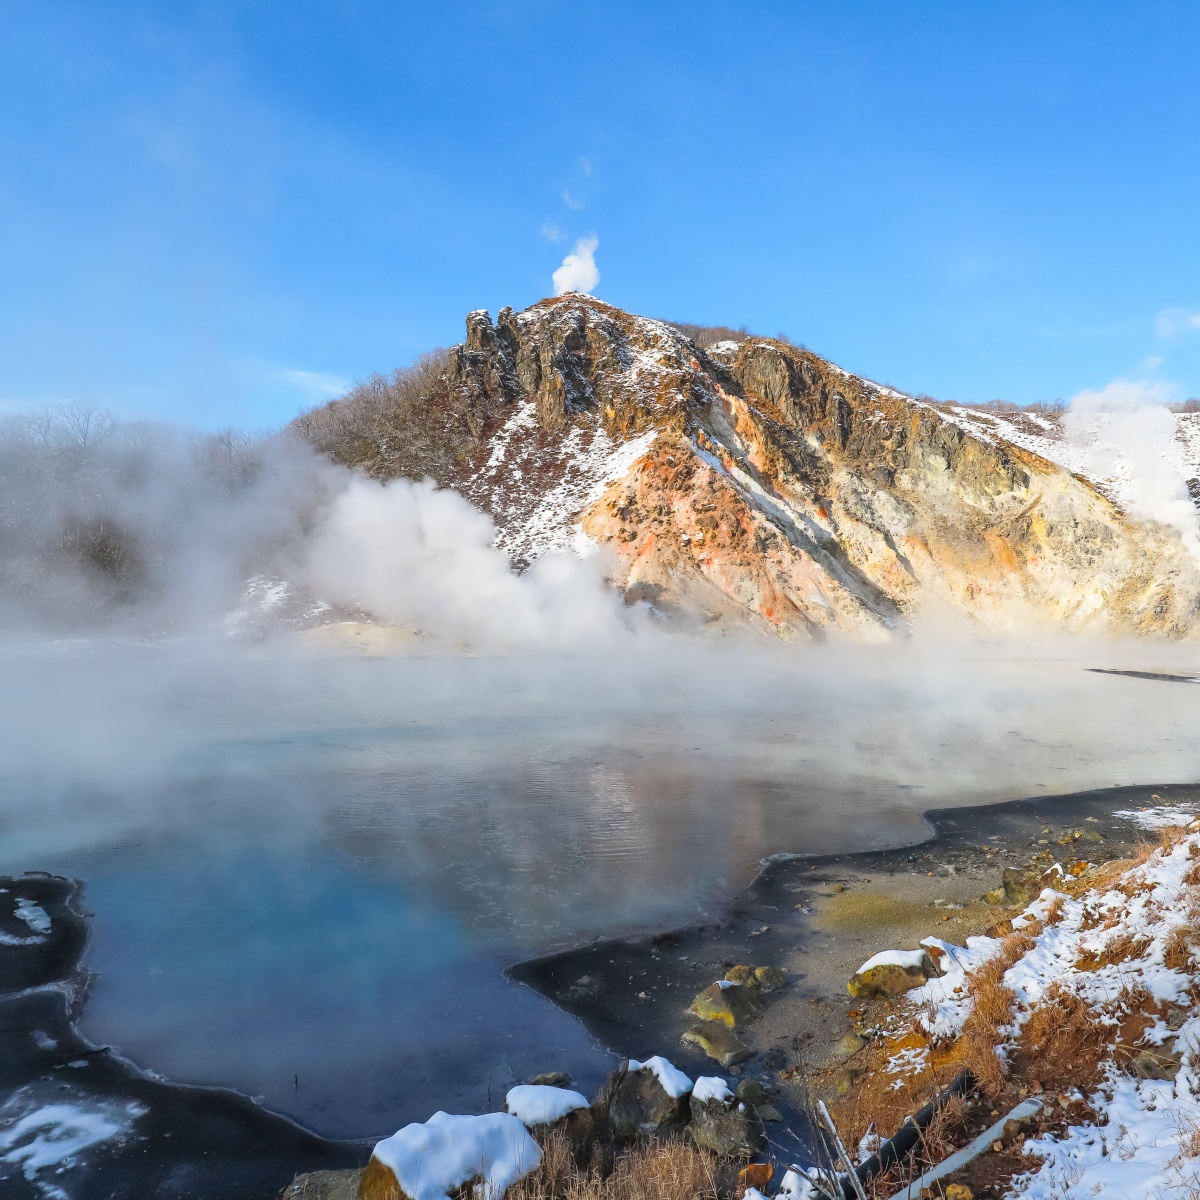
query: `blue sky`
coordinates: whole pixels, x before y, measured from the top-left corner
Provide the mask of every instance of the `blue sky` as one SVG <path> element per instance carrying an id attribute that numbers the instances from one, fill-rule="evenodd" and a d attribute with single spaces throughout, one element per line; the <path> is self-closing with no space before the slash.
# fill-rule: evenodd
<path id="1" fill-rule="evenodd" d="M 1196 85 L 1200 5 L 1144 3 L 584 3 L 166 2 L 6 0 L 0 7 L 0 410 L 82 400 L 208 428 L 276 425 L 351 380 L 460 339 L 467 310 L 526 305 L 551 292 L 551 275 L 579 237 L 597 237 L 598 297 L 645 314 L 784 333 L 848 368 L 908 390 L 967 400 L 1059 398 L 1121 378 L 1172 382 L 1181 397 L 1200 395 L 1200 89 Z"/>

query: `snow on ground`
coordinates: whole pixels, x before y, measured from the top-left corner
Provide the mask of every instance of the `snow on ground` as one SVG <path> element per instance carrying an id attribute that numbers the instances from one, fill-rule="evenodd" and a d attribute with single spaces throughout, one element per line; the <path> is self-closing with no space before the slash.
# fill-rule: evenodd
<path id="1" fill-rule="evenodd" d="M 79 1163 L 80 1156 L 94 1147 L 128 1134 L 137 1118 L 148 1111 L 135 1101 L 106 1099 L 89 1096 L 63 1085 L 55 1091 L 52 1101 L 32 1087 L 18 1089 L 0 1109 L 0 1162 L 18 1168 L 37 1193 L 51 1200 L 69 1200 L 69 1174 Z M 0 1184 L 5 1176 L 0 1170 Z"/>
<path id="2" fill-rule="evenodd" d="M 47 934 L 51 927 L 51 921 L 49 915 L 39 905 L 25 897 L 21 897 L 16 901 L 15 915 L 27 925 L 37 934 Z"/>
<path id="3" fill-rule="evenodd" d="M 21 946 L 41 944 L 45 942 L 51 928 L 50 916 L 35 902 L 24 897 L 18 897 L 15 902 L 13 915 L 30 929 L 29 935 L 15 935 L 0 931 L 0 945 Z M 5 892 L 9 889 L 0 889 Z"/>
<path id="4" fill-rule="evenodd" d="M 928 407 L 981 441 L 995 444 L 999 440 L 1014 444 L 1089 480 L 1123 508 L 1131 507 L 1136 498 L 1139 483 L 1123 446 L 1112 432 L 1113 414 L 1095 413 L 1084 416 L 1069 413 L 1066 421 L 1025 412 L 993 411 L 952 405 Z M 1200 414 L 1177 413 L 1175 439 L 1158 450 L 1164 468 L 1186 479 L 1200 478 Z"/>
<path id="5" fill-rule="evenodd" d="M 527 1127 L 550 1124 L 559 1120 L 575 1110 L 589 1108 L 589 1102 L 580 1092 L 546 1085 L 517 1085 L 507 1092 L 505 1105 L 506 1111 L 515 1116 Z"/>
<path id="6" fill-rule="evenodd" d="M 480 1180 L 475 1200 L 499 1200 L 508 1187 L 541 1165 L 542 1151 L 517 1117 L 503 1112 L 476 1116 L 454 1116 L 438 1111 L 423 1124 L 412 1123 L 376 1145 L 372 1157 L 391 1170 L 404 1194 L 412 1200 L 447 1200 L 472 1180 Z"/>
<path id="7" fill-rule="evenodd" d="M 232 637 L 254 638 L 278 627 L 302 629 L 326 622 L 334 616 L 330 604 L 301 595 L 293 585 L 283 580 L 256 574 L 247 580 L 243 593 L 234 609 L 225 616 L 222 622 L 223 631 Z"/>
<path id="8" fill-rule="evenodd" d="M 1180 1145 L 1189 1130 L 1200 1127 L 1200 1110 L 1189 1091 L 1183 1096 L 1177 1081 L 1139 1081 L 1112 1071 L 1107 1082 L 1103 1111 L 1107 1124 L 1072 1127 L 1064 1137 L 1047 1136 L 1025 1141 L 1025 1153 L 1043 1158 L 1039 1169 L 1014 1181 L 1012 1195 L 1031 1200 L 1074 1200 L 1083 1197 L 1158 1200 L 1177 1197 L 1181 1200 L 1200 1194 L 1200 1162 L 1184 1154 Z"/>
<path id="9" fill-rule="evenodd" d="M 1116 810 L 1113 815 L 1147 830 L 1156 830 L 1175 825 L 1186 825 L 1195 818 L 1199 805 L 1184 803 L 1137 810 Z"/>
<path id="10" fill-rule="evenodd" d="M 652 430 L 624 442 L 617 442 L 598 424 L 591 427 L 574 424 L 562 439 L 551 439 L 538 427 L 536 403 L 524 400 L 493 437 L 490 459 L 461 487 L 466 498 L 492 514 L 499 530 L 494 544 L 515 559 L 532 560 L 550 551 L 576 551 L 577 533 L 576 523 L 579 513 L 600 498 L 609 484 L 625 475 L 652 445 L 657 433 Z"/>
<path id="11" fill-rule="evenodd" d="M 1043 1200 L 1093 1197 L 1097 1200 L 1200 1195 L 1200 1020 L 1191 996 L 1196 984 L 1197 911 L 1200 907 L 1200 822 L 1193 822 L 1187 835 L 1093 890 L 1070 896 L 1047 888 L 1012 924 L 1031 933 L 1033 943 L 1004 974 L 1002 984 L 1016 996 L 1010 1023 L 1001 1029 L 1000 1056 L 1009 1058 L 1025 1024 L 1042 1004 L 1054 1004 L 1060 991 L 1080 998 L 1115 1043 L 1123 1022 L 1144 1015 L 1148 1023 L 1135 1046 L 1125 1047 L 1125 1058 L 1150 1050 L 1180 1064 L 1175 1079 L 1138 1078 L 1120 1065 L 1110 1044 L 1099 1088 L 1086 1099 L 1099 1118 L 1024 1142 L 1031 1169 L 1012 1180 L 1008 1196 Z M 917 1019 L 938 1042 L 960 1034 L 973 1006 L 968 974 L 1002 949 L 999 938 L 973 937 L 963 949 L 929 938 L 927 942 L 950 951 L 944 976 L 908 994 L 919 1007 Z M 1129 811 L 1125 816 L 1161 827 L 1149 814 Z M 895 1057 L 889 1067 L 908 1068 Z"/>

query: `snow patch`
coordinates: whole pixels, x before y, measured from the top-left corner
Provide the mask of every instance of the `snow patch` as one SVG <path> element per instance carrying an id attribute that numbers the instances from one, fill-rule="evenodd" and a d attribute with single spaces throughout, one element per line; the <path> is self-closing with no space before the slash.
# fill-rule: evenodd
<path id="1" fill-rule="evenodd" d="M 589 1101 L 579 1092 L 547 1085 L 518 1085 L 508 1091 L 505 1104 L 506 1111 L 515 1116 L 527 1127 L 554 1123 L 574 1111 L 589 1107 Z"/>
<path id="2" fill-rule="evenodd" d="M 42 1175 L 48 1174 L 58 1179 L 79 1164 L 79 1157 L 94 1146 L 127 1135 L 136 1120 L 149 1110 L 135 1101 L 101 1099 L 66 1088 L 57 1091 L 53 1103 L 44 1103 L 35 1088 L 23 1088 L 16 1092 L 0 1110 L 0 1161 L 19 1167 L 27 1181 L 52 1200 L 66 1200 L 68 1192 Z"/>
<path id="3" fill-rule="evenodd" d="M 692 1091 L 693 1086 L 692 1081 L 668 1060 L 661 1056 L 655 1056 L 643 1062 L 629 1060 L 628 1071 L 649 1070 L 655 1075 L 660 1085 L 667 1094 L 676 1099 Z"/>
<path id="4" fill-rule="evenodd" d="M 498 1200 L 510 1186 L 538 1167 L 543 1153 L 519 1119 L 512 1114 L 498 1113 L 475 1116 L 455 1116 L 437 1111 L 425 1124 L 411 1124 L 374 1146 L 373 1157 L 392 1171 L 403 1193 L 412 1200 L 445 1200 L 473 1181 L 476 1200 Z"/>
<path id="5" fill-rule="evenodd" d="M 725 1080 L 719 1077 L 701 1077 L 696 1080 L 692 1090 L 693 1100 L 701 1102 L 719 1101 L 724 1102 L 733 1100 L 733 1095 Z"/>
<path id="6" fill-rule="evenodd" d="M 895 950 L 888 950 L 877 953 L 861 965 L 856 973 L 860 975 L 877 967 L 888 966 L 896 966 L 903 969 L 922 968 L 928 956 L 924 950 L 905 951 Z"/>
<path id="7" fill-rule="evenodd" d="M 1179 804 L 1143 810 L 1116 810 L 1113 815 L 1147 830 L 1156 830 L 1170 826 L 1179 825 L 1185 826 L 1195 819 L 1198 805 L 1194 804 Z"/>
<path id="8" fill-rule="evenodd" d="M 49 915 L 39 905 L 25 897 L 17 899 L 15 915 L 35 932 L 42 934 L 48 933 L 51 927 L 51 921 Z"/>

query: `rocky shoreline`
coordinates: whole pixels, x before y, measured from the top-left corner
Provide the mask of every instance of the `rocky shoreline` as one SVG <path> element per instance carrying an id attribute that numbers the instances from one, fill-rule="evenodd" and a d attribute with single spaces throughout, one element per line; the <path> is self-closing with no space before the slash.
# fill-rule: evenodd
<path id="1" fill-rule="evenodd" d="M 1145 833 L 1127 814 L 1154 807 L 1176 815 L 1200 810 L 1200 786 L 1122 788 L 927 814 L 933 835 L 920 845 L 882 851 L 769 861 L 716 924 L 606 941 L 515 964 L 508 973 L 579 1019 L 597 1040 L 628 1062 L 666 1056 L 692 1079 L 730 1076 L 736 1103 L 749 1103 L 773 1161 L 806 1165 L 815 1142 L 806 1091 L 814 1089 L 832 1100 L 855 1090 L 872 1036 L 869 1000 L 846 990 L 856 969 L 880 949 L 914 949 L 931 933 L 957 944 L 996 926 L 1015 901 L 1025 901 L 1050 863 L 1101 863 L 1126 857 Z M 133 1067 L 108 1048 L 86 1044 L 73 1025 L 87 999 L 88 977 L 79 967 L 89 932 L 79 884 L 41 874 L 0 880 L 0 1113 L 0 1179 L 7 1195 L 34 1200 L 67 1161 L 73 1200 L 154 1196 L 265 1200 L 290 1186 L 289 1196 L 350 1195 L 372 1145 L 323 1140 L 230 1090 L 173 1085 Z"/>
<path id="2" fill-rule="evenodd" d="M 510 969 L 511 977 L 532 987 L 581 1020 L 594 1037 L 620 1055 L 639 1059 L 662 1052 L 692 1075 L 719 1070 L 763 1083 L 783 1118 L 770 1132 L 780 1151 L 806 1161 L 810 1149 L 804 1108 L 805 1080 L 816 1080 L 831 1096 L 846 1092 L 856 1083 L 854 1058 L 869 1040 L 864 1002 L 848 994 L 847 982 L 874 953 L 895 947 L 914 948 L 929 934 L 959 943 L 1002 922 L 1007 909 L 1052 862 L 1105 861 L 1126 857 L 1145 833 L 1132 821 L 1114 814 L 1150 807 L 1200 808 L 1200 786 L 1137 786 L 927 813 L 932 837 L 918 845 L 882 851 L 772 860 L 728 907 L 728 917 L 720 923 L 638 937 L 613 939 L 520 963 Z M 691 1002 L 708 987 L 748 966 L 780 968 L 788 985 L 761 996 L 748 1020 L 734 1022 L 715 1049 L 726 1052 L 723 1063 L 706 1053 L 697 1034 L 712 1026 L 697 1017 Z M 738 1044 L 745 1050 L 731 1061 L 728 1051 Z"/>
<path id="3" fill-rule="evenodd" d="M 81 904 L 82 884 L 32 872 L 16 878 L 0 878 L 0 1190 L 7 1200 L 37 1200 L 69 1196 L 70 1200 L 208 1200 L 265 1200 L 276 1195 L 299 1171 L 359 1166 L 367 1161 L 371 1146 L 323 1140 L 232 1090 L 176 1085 L 134 1067 L 108 1047 L 92 1045 L 80 1036 L 75 1024 L 86 1003 L 90 979 L 80 966 L 89 936 L 88 916 Z"/>

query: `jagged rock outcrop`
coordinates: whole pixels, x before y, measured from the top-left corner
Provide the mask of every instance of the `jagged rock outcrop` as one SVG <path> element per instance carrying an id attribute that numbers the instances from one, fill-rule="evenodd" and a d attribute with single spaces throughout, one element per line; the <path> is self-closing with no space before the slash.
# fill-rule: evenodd
<path id="1" fill-rule="evenodd" d="M 467 403 L 481 441 L 452 483 L 498 522 L 498 544 L 520 564 L 550 549 L 567 549 L 584 538 L 611 548 L 626 597 L 704 622 L 750 623 L 788 638 L 842 634 L 865 640 L 886 640 L 918 614 L 956 615 L 988 629 L 1101 626 L 1123 633 L 1190 635 L 1200 616 L 1200 570 L 1172 530 L 1131 519 L 1093 483 L 1033 451 L 954 416 L 953 412 L 853 376 L 786 341 L 758 338 L 721 342 L 705 350 L 669 324 L 636 317 L 587 296 L 567 295 L 518 312 L 502 309 L 495 326 L 484 311 L 468 316 L 466 343 L 450 352 L 447 382 Z"/>

